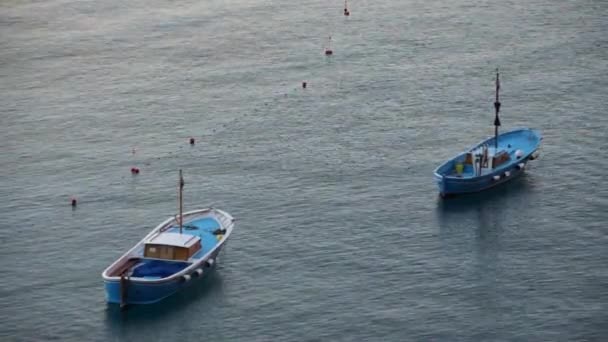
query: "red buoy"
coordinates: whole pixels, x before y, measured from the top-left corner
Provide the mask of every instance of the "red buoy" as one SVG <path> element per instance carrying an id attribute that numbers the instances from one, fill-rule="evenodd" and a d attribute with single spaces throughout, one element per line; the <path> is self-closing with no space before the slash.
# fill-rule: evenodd
<path id="1" fill-rule="evenodd" d="M 71 205 L 72 207 L 76 207 L 77 205 L 77 199 L 74 197 L 72 197 L 71 200 Z"/>
<path id="2" fill-rule="evenodd" d="M 194 145 L 195 143 L 195 139 L 192 137 L 189 139 L 190 145 Z"/>
<path id="3" fill-rule="evenodd" d="M 134 174 L 139 174 L 140 170 L 140 169 L 136 167 L 132 167 L 131 169 L 131 173 Z"/>
<path id="4" fill-rule="evenodd" d="M 303 82 L 302 83 L 302 88 L 304 88 L 304 90 L 307 86 L 307 82 L 305 81 Z"/>

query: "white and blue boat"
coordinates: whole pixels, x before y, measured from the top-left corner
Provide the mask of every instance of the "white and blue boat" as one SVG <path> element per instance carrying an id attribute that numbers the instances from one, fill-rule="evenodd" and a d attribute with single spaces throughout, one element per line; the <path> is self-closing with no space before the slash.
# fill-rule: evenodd
<path id="1" fill-rule="evenodd" d="M 157 302 L 189 286 L 215 269 L 218 255 L 232 232 L 235 220 L 227 213 L 219 209 L 209 208 L 182 213 L 182 196 L 184 183 L 180 169 L 179 199 L 180 205 L 179 214 L 162 222 L 140 241 L 105 270 L 102 275 L 104 281 L 107 301 L 125 306 L 131 304 L 149 304 Z"/>
<path id="2" fill-rule="evenodd" d="M 539 154 L 539 150 L 542 139 L 540 132 L 527 128 L 513 130 L 499 135 L 498 128 L 501 124 L 499 117 L 500 106 L 499 95 L 500 83 L 498 70 L 496 76 L 495 121 L 494 119 L 495 132 L 494 137 L 487 138 L 470 149 L 458 155 L 444 163 L 435 170 L 434 175 L 442 197 L 467 193 L 478 192 L 509 181 L 524 172 L 528 162 L 537 158 Z"/>

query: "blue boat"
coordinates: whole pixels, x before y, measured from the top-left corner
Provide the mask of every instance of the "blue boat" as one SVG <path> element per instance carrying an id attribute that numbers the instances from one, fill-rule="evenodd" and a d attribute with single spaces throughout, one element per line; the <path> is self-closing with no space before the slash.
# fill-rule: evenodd
<path id="1" fill-rule="evenodd" d="M 182 213 L 182 194 L 184 184 L 180 169 L 180 214 L 163 221 L 138 243 L 107 268 L 102 274 L 105 285 L 106 298 L 109 303 L 119 304 L 123 307 L 130 304 L 149 304 L 157 302 L 196 282 L 214 270 L 218 255 L 233 230 L 234 218 L 220 209 L 208 208 Z"/>
<path id="2" fill-rule="evenodd" d="M 496 79 L 495 120 L 494 119 L 495 132 L 494 137 L 487 138 L 470 149 L 458 155 L 439 166 L 434 173 L 441 197 L 481 191 L 509 181 L 524 172 L 528 161 L 536 159 L 539 155 L 539 149 L 542 137 L 539 131 L 527 128 L 513 130 L 499 135 L 498 128 L 501 124 L 499 117 L 500 104 L 499 97 L 500 82 L 497 70 Z"/>

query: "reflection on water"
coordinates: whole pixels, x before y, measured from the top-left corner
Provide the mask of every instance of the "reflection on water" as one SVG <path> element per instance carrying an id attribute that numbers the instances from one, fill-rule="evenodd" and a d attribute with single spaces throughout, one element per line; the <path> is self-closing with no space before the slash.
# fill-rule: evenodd
<path id="1" fill-rule="evenodd" d="M 494 188 L 481 192 L 463 195 L 451 198 L 438 198 L 437 213 L 440 228 L 442 232 L 463 228 L 462 223 L 467 223 L 470 225 L 466 229 L 474 228 L 481 239 L 492 230 L 500 230 L 502 220 L 501 218 L 511 212 L 522 204 L 522 198 L 528 195 L 533 189 L 525 174 L 518 178 Z M 470 213 L 477 213 L 474 216 Z"/>
<path id="2" fill-rule="evenodd" d="M 205 311 L 206 306 L 213 305 L 216 301 L 212 299 L 222 297 L 223 287 L 221 275 L 217 272 L 213 272 L 201 280 L 165 299 L 157 303 L 146 305 L 136 305 L 130 306 L 125 310 L 121 310 L 119 305 L 112 304 L 108 304 L 105 311 L 106 317 L 106 325 L 111 332 L 111 336 L 122 336 L 136 333 L 141 330 L 145 329 L 146 325 L 170 321 L 175 317 L 181 317 L 179 313 L 194 305 L 199 306 L 199 310 Z"/>
<path id="3" fill-rule="evenodd" d="M 508 219 L 507 215 L 518 215 L 526 205 L 526 199 L 531 197 L 533 189 L 530 178 L 524 174 L 519 177 L 498 187 L 482 192 L 464 195 L 452 198 L 444 199 L 439 198 L 436 212 L 442 240 L 447 244 L 464 243 L 475 241 L 476 245 L 475 249 L 481 253 L 498 249 L 500 242 L 499 236 L 504 232 L 503 222 L 513 222 Z"/>
<path id="4" fill-rule="evenodd" d="M 502 203 L 508 200 L 512 200 L 517 196 L 521 196 L 531 190 L 531 184 L 528 177 L 525 173 L 517 178 L 493 188 L 480 192 L 447 198 L 438 197 L 438 212 L 441 214 L 452 212 L 460 212 L 489 206 Z"/>
<path id="5" fill-rule="evenodd" d="M 463 287 L 474 286 L 469 293 L 453 289 L 453 295 L 463 297 L 463 301 L 475 307 L 479 315 L 476 319 L 490 326 L 496 323 L 487 317 L 495 317 L 508 305 L 501 294 L 506 270 L 512 267 L 509 263 L 510 258 L 504 255 L 510 251 L 504 249 L 510 242 L 503 239 L 512 237 L 513 222 L 519 222 L 508 216 L 527 212 L 521 207 L 526 205 L 526 200 L 534 193 L 533 177 L 527 177 L 525 174 L 499 187 L 478 193 L 465 195 L 447 199 L 439 199 L 436 210 L 442 251 L 452 261 L 447 267 L 454 270 L 452 283 L 462 282 Z"/>

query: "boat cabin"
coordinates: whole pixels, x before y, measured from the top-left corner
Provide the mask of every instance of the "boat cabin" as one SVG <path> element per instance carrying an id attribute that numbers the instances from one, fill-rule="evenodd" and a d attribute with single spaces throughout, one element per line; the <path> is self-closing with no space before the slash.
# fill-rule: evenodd
<path id="1" fill-rule="evenodd" d="M 491 148 L 486 145 L 481 146 L 468 152 L 454 161 L 454 167 L 451 173 L 452 176 L 461 177 L 473 177 L 485 175 L 493 172 L 493 170 L 504 165 L 511 161 L 511 156 L 508 150 L 499 150 L 497 153 L 494 148 Z"/>
<path id="2" fill-rule="evenodd" d="M 192 235 L 168 232 L 164 232 L 151 238 L 145 242 L 144 251 L 144 257 L 172 260 L 187 260 L 195 254 L 201 249 L 201 241 L 200 237 Z"/>
<path id="3" fill-rule="evenodd" d="M 495 155 L 493 156 L 492 160 L 492 164 L 494 168 L 495 168 L 511 160 L 509 153 L 505 150 L 502 151 L 500 151 Z"/>
<path id="4" fill-rule="evenodd" d="M 510 153 L 506 150 L 502 150 L 495 153 L 491 150 L 486 147 L 482 147 L 479 155 L 481 158 L 482 167 L 486 168 L 490 167 L 492 168 L 496 168 L 503 164 L 511 160 Z M 475 165 L 476 161 L 475 155 L 477 151 L 476 151 L 466 153 L 464 160 L 464 165 Z M 491 164 L 488 163 L 491 159 Z"/>

